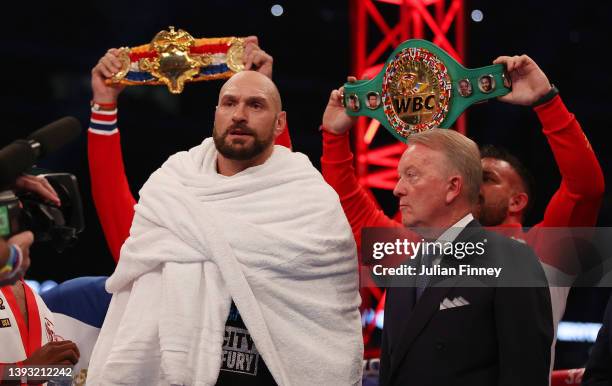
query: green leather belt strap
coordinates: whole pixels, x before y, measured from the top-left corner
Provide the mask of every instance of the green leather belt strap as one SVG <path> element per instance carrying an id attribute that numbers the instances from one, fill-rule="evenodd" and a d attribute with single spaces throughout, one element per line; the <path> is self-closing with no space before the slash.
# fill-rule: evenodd
<path id="1" fill-rule="evenodd" d="M 386 62 L 379 74 L 374 79 L 344 84 L 344 103 L 348 114 L 352 116 L 366 116 L 376 119 L 399 140 L 406 142 L 408 135 L 435 127 L 446 128 L 450 127 L 466 108 L 475 103 L 507 94 L 511 89 L 510 80 L 504 75 L 504 66 L 500 64 L 472 69 L 465 68 L 443 50 L 429 41 L 414 39 L 403 42 L 397 47 Z"/>

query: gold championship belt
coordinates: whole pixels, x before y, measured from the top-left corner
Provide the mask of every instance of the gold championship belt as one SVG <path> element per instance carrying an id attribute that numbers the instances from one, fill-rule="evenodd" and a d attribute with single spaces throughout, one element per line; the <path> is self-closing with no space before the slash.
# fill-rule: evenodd
<path id="1" fill-rule="evenodd" d="M 171 93 L 177 94 L 183 92 L 185 82 L 203 81 L 217 79 L 226 79 L 238 72 L 243 70 L 244 39 L 235 37 L 209 38 L 194 39 L 188 32 L 180 29 L 176 31 L 171 25 L 168 31 L 162 30 L 154 37 L 150 44 L 129 48 L 125 47 L 120 49 L 119 58 L 122 64 L 121 70 L 105 83 L 110 84 L 137 85 L 166 85 Z"/>

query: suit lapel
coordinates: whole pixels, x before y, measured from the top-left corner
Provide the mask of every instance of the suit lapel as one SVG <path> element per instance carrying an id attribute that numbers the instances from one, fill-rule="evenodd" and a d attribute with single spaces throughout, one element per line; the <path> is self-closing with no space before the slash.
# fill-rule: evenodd
<path id="1" fill-rule="evenodd" d="M 457 276 L 449 279 L 448 286 L 442 287 L 428 287 L 423 293 L 420 299 L 414 307 L 407 321 L 404 325 L 404 329 L 395 345 L 391 358 L 390 373 L 390 379 L 393 377 L 415 340 L 425 327 L 433 316 L 439 309 L 440 302 L 444 299 L 447 293 L 452 289 L 454 284 L 460 278 Z"/>
<path id="2" fill-rule="evenodd" d="M 451 277 L 436 277 L 431 280 L 430 287 L 426 288 L 418 302 L 414 306 L 415 299 L 414 295 L 408 296 L 411 301 L 410 305 L 414 305 L 406 322 L 402 323 L 404 327 L 399 339 L 395 344 L 391 343 L 394 347 L 391 358 L 389 380 L 392 380 L 394 376 L 415 340 L 427 325 L 435 313 L 439 311 L 440 304 L 447 295 L 450 290 L 455 288 L 462 276 L 453 276 Z M 461 242 L 475 239 L 481 234 L 482 228 L 476 220 L 472 220 L 460 233 L 455 240 L 455 242 Z M 451 256 L 443 256 L 439 266 L 444 267 L 456 266 L 468 262 L 469 258 L 459 261 Z M 437 286 L 441 281 L 445 281 L 444 286 Z"/>

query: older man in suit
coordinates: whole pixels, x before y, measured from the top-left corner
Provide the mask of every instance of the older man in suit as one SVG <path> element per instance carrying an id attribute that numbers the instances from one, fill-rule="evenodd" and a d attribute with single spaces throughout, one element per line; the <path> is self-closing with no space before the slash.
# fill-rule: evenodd
<path id="1" fill-rule="evenodd" d="M 482 174 L 479 152 L 475 142 L 452 130 L 433 129 L 410 137 L 407 148 L 400 161 L 398 169 L 400 179 L 394 191 L 399 200 L 404 226 L 416 229 L 428 239 L 452 243 L 485 242 L 484 253 L 471 255 L 459 260 L 452 255 L 420 256 L 420 263 L 427 266 L 437 265 L 446 268 L 469 264 L 474 267 L 503 267 L 502 282 L 492 280 L 478 281 L 468 275 L 416 277 L 413 286 L 392 286 L 387 292 L 381 361 L 381 385 L 468 385 L 472 386 L 511 385 L 548 385 L 550 354 L 553 331 L 550 297 L 543 272 L 535 255 L 526 245 L 483 229 L 470 213 L 477 203 Z"/>

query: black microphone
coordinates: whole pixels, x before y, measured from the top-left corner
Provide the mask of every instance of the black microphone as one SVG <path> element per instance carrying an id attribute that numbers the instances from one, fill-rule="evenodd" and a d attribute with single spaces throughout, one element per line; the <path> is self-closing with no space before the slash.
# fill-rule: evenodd
<path id="1" fill-rule="evenodd" d="M 24 172 L 32 167 L 35 163 L 37 159 L 44 157 L 52 153 L 78 137 L 81 131 L 81 126 L 78 120 L 73 117 L 64 117 L 45 126 L 31 134 L 27 140 L 17 140 L 1 149 L 0 150 L 0 190 L 6 189 L 13 185 L 16 179 Z"/>
<path id="2" fill-rule="evenodd" d="M 38 158 L 43 158 L 53 153 L 63 146 L 77 138 L 81 132 L 81 126 L 78 120 L 74 117 L 68 116 L 53 122 L 41 128 L 28 136 L 28 140 L 32 148 L 36 153 Z"/>
<path id="3" fill-rule="evenodd" d="M 36 160 L 36 153 L 26 140 L 18 140 L 10 144 L 0 150 L 0 192 L 13 184 L 19 175 L 33 166 Z"/>

